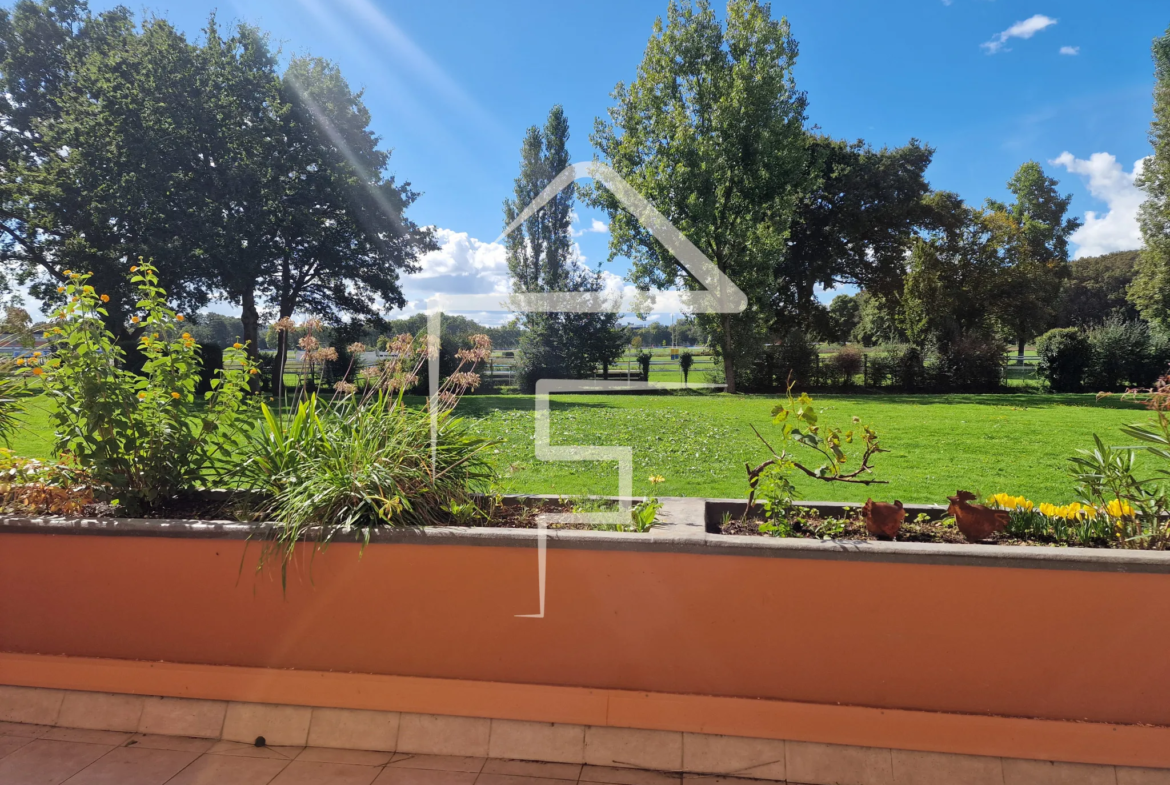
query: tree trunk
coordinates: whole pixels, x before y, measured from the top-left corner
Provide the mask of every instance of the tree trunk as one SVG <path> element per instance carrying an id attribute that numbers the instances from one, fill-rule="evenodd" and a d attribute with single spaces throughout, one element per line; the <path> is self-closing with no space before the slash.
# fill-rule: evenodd
<path id="1" fill-rule="evenodd" d="M 1026 341 L 1022 334 L 1018 338 L 1018 356 L 1017 365 L 1022 366 L 1024 365 L 1025 345 Z"/>
<path id="2" fill-rule="evenodd" d="M 734 362 L 732 352 L 731 319 L 731 314 L 723 314 L 721 318 L 722 328 L 722 349 L 727 393 L 736 393 Z"/>
<path id="3" fill-rule="evenodd" d="M 609 362 L 602 362 L 602 380 L 609 380 Z"/>

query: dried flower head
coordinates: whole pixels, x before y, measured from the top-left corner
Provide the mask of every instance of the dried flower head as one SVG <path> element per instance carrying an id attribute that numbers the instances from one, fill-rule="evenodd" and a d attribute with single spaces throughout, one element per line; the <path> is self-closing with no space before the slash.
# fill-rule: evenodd
<path id="1" fill-rule="evenodd" d="M 360 342 L 355 342 L 347 345 L 347 352 L 352 355 L 360 354 L 366 352 L 366 346 Z"/>
<path id="2" fill-rule="evenodd" d="M 354 393 L 357 388 L 355 384 L 345 381 L 339 381 L 334 384 L 334 389 L 338 392 L 344 395 L 350 395 Z"/>
<path id="3" fill-rule="evenodd" d="M 306 352 L 314 352 L 321 347 L 317 338 L 312 335 L 306 335 L 299 339 L 298 344 L 299 348 Z"/>
<path id="4" fill-rule="evenodd" d="M 290 332 L 296 328 L 295 322 L 289 317 L 283 317 L 273 324 L 275 328 L 278 332 Z"/>

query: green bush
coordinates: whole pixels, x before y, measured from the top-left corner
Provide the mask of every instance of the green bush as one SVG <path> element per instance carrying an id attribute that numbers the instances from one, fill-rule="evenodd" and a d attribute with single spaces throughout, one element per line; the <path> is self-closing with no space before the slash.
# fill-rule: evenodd
<path id="1" fill-rule="evenodd" d="M 998 338 L 972 333 L 963 335 L 939 348 L 937 360 L 934 367 L 934 386 L 939 389 L 966 392 L 993 392 L 1001 389 L 1006 361 L 1005 346 Z"/>
<path id="2" fill-rule="evenodd" d="M 223 348 L 215 343 L 198 343 L 197 346 L 201 364 L 199 379 L 196 389 L 196 395 L 205 395 L 214 389 L 213 382 L 221 374 L 224 367 L 224 355 Z"/>
<path id="3" fill-rule="evenodd" d="M 53 356 L 44 366 L 31 369 L 54 402 L 55 454 L 73 456 L 81 468 L 131 507 L 149 507 L 186 489 L 203 486 L 224 476 L 254 420 L 248 379 L 257 372 L 241 347 L 225 350 L 225 365 L 211 382 L 205 407 L 196 406 L 196 392 L 202 367 L 197 345 L 183 323 L 185 318 L 168 307 L 154 267 L 144 262 L 130 268 L 130 279 L 137 289 L 139 314 L 132 317 L 130 326 L 139 332 L 138 347 L 145 360 L 138 375 L 124 368 L 125 353 L 105 323 L 107 295 L 99 295 L 87 282 L 91 275 L 66 271 L 68 283 L 60 288 L 68 302 L 54 314 L 53 326 L 45 333 L 52 340 Z"/>
<path id="4" fill-rule="evenodd" d="M 1076 328 L 1059 328 L 1048 331 L 1038 339 L 1037 350 L 1039 357 L 1039 373 L 1052 391 L 1061 393 L 1078 392 L 1083 389 L 1086 375 L 1093 358 L 1093 349 L 1085 332 Z"/>
<path id="5" fill-rule="evenodd" d="M 1141 386 L 1147 375 L 1150 361 L 1151 338 L 1149 328 L 1145 322 L 1111 319 L 1089 331 L 1088 340 L 1091 347 L 1092 356 L 1086 377 L 1087 386 L 1092 390 L 1102 392 L 1123 390 L 1130 386 Z"/>
<path id="6" fill-rule="evenodd" d="M 885 344 L 869 356 L 869 378 L 872 386 L 883 386 L 888 384 L 906 391 L 919 390 L 923 385 L 925 371 L 921 351 L 914 346 L 903 344 Z"/>
<path id="7" fill-rule="evenodd" d="M 791 382 L 798 388 L 806 387 L 814 383 L 814 376 L 819 364 L 819 356 L 817 346 L 800 329 L 793 329 L 785 337 L 779 346 L 772 350 L 769 357 L 770 375 L 774 384 L 782 388 L 787 387 Z"/>

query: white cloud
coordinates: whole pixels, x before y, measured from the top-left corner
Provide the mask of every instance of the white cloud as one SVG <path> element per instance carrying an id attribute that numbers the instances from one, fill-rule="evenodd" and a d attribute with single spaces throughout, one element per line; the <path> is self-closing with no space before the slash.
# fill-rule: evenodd
<path id="1" fill-rule="evenodd" d="M 1066 151 L 1049 163 L 1065 167 L 1070 172 L 1087 178 L 1087 186 L 1092 196 L 1109 207 L 1104 214 L 1089 210 L 1085 212 L 1084 225 L 1069 238 L 1078 246 L 1074 257 L 1079 258 L 1124 250 L 1138 249 L 1143 245 L 1136 214 L 1145 196 L 1134 182 L 1142 170 L 1144 159 L 1135 161 L 1132 172 L 1127 173 L 1113 155 L 1105 152 L 1094 153 L 1087 159 L 1079 159 Z"/>
<path id="2" fill-rule="evenodd" d="M 574 237 L 579 237 L 589 233 L 596 233 L 603 234 L 609 231 L 608 225 L 594 217 L 589 227 L 577 228 L 580 222 L 580 216 L 574 211 L 570 211 L 570 219 L 574 228 L 571 228 L 571 232 Z"/>
<path id="3" fill-rule="evenodd" d="M 1079 55 L 1080 47 L 1078 46 L 1062 46 L 1058 52 L 1062 55 L 1074 56 Z"/>
<path id="4" fill-rule="evenodd" d="M 1008 40 L 1012 38 L 1027 39 L 1050 26 L 1057 24 L 1057 20 L 1041 14 L 1036 14 L 1028 19 L 1016 22 L 1005 30 L 997 34 L 990 40 L 980 45 L 990 54 L 994 54 L 1002 50 Z"/>

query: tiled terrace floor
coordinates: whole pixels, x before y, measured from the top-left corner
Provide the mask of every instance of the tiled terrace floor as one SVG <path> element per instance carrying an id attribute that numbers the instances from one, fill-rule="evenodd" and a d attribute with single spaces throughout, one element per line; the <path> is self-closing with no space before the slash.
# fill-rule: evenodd
<path id="1" fill-rule="evenodd" d="M 563 764 L 343 750 L 307 747 L 258 747 L 232 742 L 176 737 L 61 728 L 0 722 L 0 782 L 4 785 L 262 785 L 569 785 L 573 783 L 599 783 L 611 785 L 682 785 L 680 775 L 637 770 Z M 687 781 L 700 780 L 759 785 L 759 781 L 687 776 Z"/>

